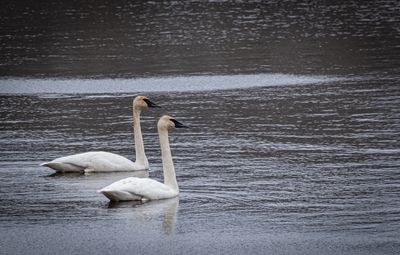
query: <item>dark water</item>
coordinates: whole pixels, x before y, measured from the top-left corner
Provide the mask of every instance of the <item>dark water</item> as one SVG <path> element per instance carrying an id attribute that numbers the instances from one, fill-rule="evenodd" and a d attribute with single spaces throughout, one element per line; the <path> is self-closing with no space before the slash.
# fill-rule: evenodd
<path id="1" fill-rule="evenodd" d="M 272 1 L 256 3 L 202 2 L 135 3 L 112 1 L 108 2 L 42 1 L 12 1 L 0 8 L 1 33 L 0 38 L 0 110 L 0 254 L 207 254 L 397 254 L 400 249 L 400 76 L 399 1 L 351 1 L 341 4 Z M 149 172 L 127 173 L 53 175 L 51 170 L 38 166 L 41 162 L 61 156 L 92 150 L 103 150 L 134 158 L 131 124 L 131 98 L 143 92 L 164 108 L 143 113 L 142 126 L 146 151 L 151 167 Z M 96 190 L 124 177 L 135 175 L 162 180 L 161 158 L 155 126 L 159 116 L 166 112 L 192 128 L 172 131 L 170 137 L 177 177 L 181 192 L 178 199 L 140 203 L 109 204 Z"/>
<path id="2" fill-rule="evenodd" d="M 5 76 L 33 76 L 37 77 L 60 76 L 130 77 L 157 74 L 172 75 L 186 73 L 261 73 L 268 72 L 338 74 L 399 71 L 400 56 L 400 3 L 396 0 L 357 1 L 351 0 L 338 3 L 330 1 L 291 1 L 287 0 L 253 1 L 104 1 L 90 0 L 83 3 L 78 0 L 31 1 L 30 0 L 2 1 L 0 11 L 0 64 L 0 75 Z"/>

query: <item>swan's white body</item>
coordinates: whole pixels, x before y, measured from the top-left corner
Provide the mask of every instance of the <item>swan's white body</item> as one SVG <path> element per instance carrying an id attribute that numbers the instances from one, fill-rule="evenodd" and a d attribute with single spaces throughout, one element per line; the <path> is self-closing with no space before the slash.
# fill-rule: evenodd
<path id="1" fill-rule="evenodd" d="M 115 182 L 99 191 L 101 193 L 112 201 L 119 201 L 142 200 L 155 200 L 171 198 L 175 197 L 179 194 L 179 190 L 170 187 L 153 179 L 147 178 L 129 177 Z"/>
<path id="2" fill-rule="evenodd" d="M 143 164 L 141 165 L 137 162 L 133 162 L 125 157 L 112 153 L 100 151 L 92 151 L 58 158 L 50 162 L 44 163 L 40 165 L 47 166 L 59 172 L 99 172 L 122 171 L 143 170 L 148 168 L 148 165 Z"/>
<path id="3" fill-rule="evenodd" d="M 145 154 L 140 123 L 140 117 L 141 111 L 149 106 L 143 100 L 149 100 L 145 97 L 139 96 L 135 98 L 133 105 L 133 122 L 135 146 L 136 158 L 136 163 L 122 156 L 112 153 L 100 151 L 94 151 L 72 155 L 58 158 L 52 161 L 41 164 L 42 166 L 46 166 L 51 168 L 58 172 L 103 172 L 126 171 L 134 171 L 145 170 L 149 168 L 149 164 Z M 149 101 L 153 108 L 155 104 Z"/>
<path id="4" fill-rule="evenodd" d="M 182 126 L 171 126 L 170 121 L 172 117 L 166 115 L 161 117 L 158 123 L 158 128 L 162 157 L 164 179 L 164 183 L 161 183 L 152 179 L 144 178 L 131 177 L 120 180 L 109 185 L 98 191 L 113 201 L 145 200 L 151 200 L 164 199 L 176 197 L 179 193 L 179 188 L 177 182 L 168 139 L 168 129 L 175 127 L 184 127 L 181 123 L 177 122 Z"/>

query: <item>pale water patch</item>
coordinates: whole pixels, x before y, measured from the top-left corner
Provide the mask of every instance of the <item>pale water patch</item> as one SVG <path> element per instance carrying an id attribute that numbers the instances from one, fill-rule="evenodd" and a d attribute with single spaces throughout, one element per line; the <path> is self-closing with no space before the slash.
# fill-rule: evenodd
<path id="1" fill-rule="evenodd" d="M 129 79 L 29 79 L 13 78 L 0 80 L 0 93 L 5 94 L 28 94 L 51 93 L 118 93 L 174 91 L 200 91 L 217 90 L 236 89 L 256 87 L 281 86 L 292 85 L 300 85 L 326 83 L 343 80 L 346 78 L 332 76 L 310 75 L 276 74 L 251 74 L 247 75 L 208 75 L 186 76 L 164 77 L 133 78 Z"/>

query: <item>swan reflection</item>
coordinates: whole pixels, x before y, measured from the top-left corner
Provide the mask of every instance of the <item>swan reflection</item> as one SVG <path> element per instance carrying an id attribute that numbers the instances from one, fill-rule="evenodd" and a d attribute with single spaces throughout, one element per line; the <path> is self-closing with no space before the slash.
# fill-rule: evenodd
<path id="1" fill-rule="evenodd" d="M 128 176 L 132 176 L 140 178 L 148 178 L 149 176 L 149 171 L 147 170 L 140 170 L 142 171 L 124 172 L 112 172 L 114 173 L 106 172 L 103 173 L 95 172 L 55 172 L 48 175 L 45 177 L 73 177 L 86 176 L 95 179 L 104 179 L 105 176 L 112 176 L 116 177 L 119 176 L 119 178 L 125 177 Z"/>
<path id="2" fill-rule="evenodd" d="M 48 175 L 45 177 L 78 177 L 84 175 L 84 174 L 83 170 L 82 172 L 70 172 L 66 173 L 62 172 L 55 172 Z"/>
<path id="3" fill-rule="evenodd" d="M 137 201 L 115 202 L 109 202 L 106 206 L 106 208 L 114 209 L 117 208 L 134 208 L 134 216 L 138 216 L 137 220 L 143 220 L 147 221 L 156 219 L 157 221 L 162 215 L 163 219 L 163 228 L 164 234 L 169 235 L 173 233 L 174 228 L 176 221 L 177 210 L 179 203 L 179 197 L 175 197 L 173 198 L 160 200 L 144 201 Z"/>

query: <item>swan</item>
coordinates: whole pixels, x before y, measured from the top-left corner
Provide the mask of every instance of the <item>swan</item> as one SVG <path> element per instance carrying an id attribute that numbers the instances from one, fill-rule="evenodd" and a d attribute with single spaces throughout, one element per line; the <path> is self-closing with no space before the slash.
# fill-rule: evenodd
<path id="1" fill-rule="evenodd" d="M 140 117 L 141 111 L 150 107 L 153 108 L 161 108 L 145 96 L 137 96 L 133 101 L 133 123 L 136 159 L 136 163 L 122 156 L 112 153 L 101 151 L 93 151 L 67 156 L 58 158 L 48 162 L 42 163 L 41 166 L 45 166 L 53 169 L 57 172 L 102 172 L 125 171 L 130 171 L 145 170 L 149 168 L 148 160 L 145 154 L 140 123 Z"/>
<path id="2" fill-rule="evenodd" d="M 157 126 L 160 142 L 164 179 L 164 184 L 149 178 L 143 178 L 131 177 L 120 180 L 109 185 L 98 191 L 108 198 L 109 200 L 117 202 L 119 201 L 140 200 L 145 201 L 171 198 L 176 197 L 179 193 L 179 189 L 176 178 L 168 137 L 168 130 L 175 128 L 188 128 L 173 117 L 166 115 L 159 118 Z"/>

